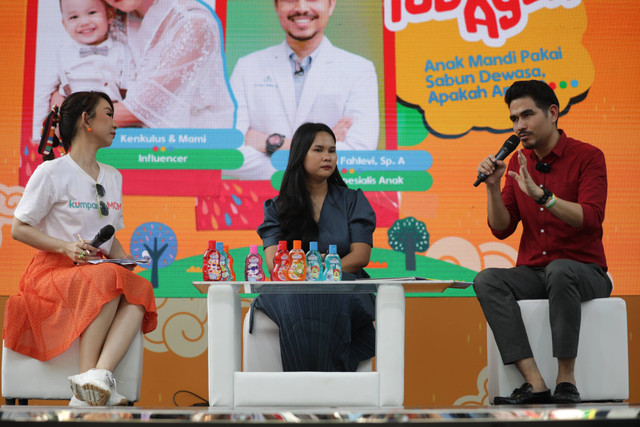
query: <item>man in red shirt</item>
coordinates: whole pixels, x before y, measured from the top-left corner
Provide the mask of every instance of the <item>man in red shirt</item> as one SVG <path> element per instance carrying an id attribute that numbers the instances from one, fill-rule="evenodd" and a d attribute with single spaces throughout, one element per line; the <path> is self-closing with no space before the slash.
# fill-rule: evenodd
<path id="1" fill-rule="evenodd" d="M 607 269 L 602 240 L 607 190 L 607 177 L 604 155 L 600 149 L 569 137 L 557 127 L 559 102 L 553 90 L 543 81 L 516 81 L 506 92 L 505 101 L 509 107 L 513 128 L 524 147 L 511 157 L 508 166 L 490 154 L 476 169 L 486 175 L 488 224 L 493 234 L 500 240 L 510 236 L 521 220 L 523 228 L 516 267 L 508 269 L 491 268 L 481 271 L 474 280 L 475 292 L 494 335 L 504 364 L 514 363 L 526 382 L 509 397 L 496 397 L 493 404 L 572 403 L 581 402 L 574 375 L 581 318 L 580 303 L 595 298 L 609 297 L 613 286 L 606 273 Z M 552 334 L 553 356 L 559 360 L 555 391 L 552 395 L 539 372 L 530 347 L 518 305 L 517 299 L 548 299 Z M 507 170 L 504 188 L 500 192 L 500 181 Z"/>

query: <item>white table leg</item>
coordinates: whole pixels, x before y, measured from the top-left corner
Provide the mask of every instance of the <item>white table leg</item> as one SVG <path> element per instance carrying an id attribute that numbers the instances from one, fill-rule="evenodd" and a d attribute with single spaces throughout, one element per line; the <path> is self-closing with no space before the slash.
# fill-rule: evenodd
<path id="1" fill-rule="evenodd" d="M 234 372 L 241 370 L 241 309 L 239 293 L 230 285 L 213 285 L 209 287 L 207 300 L 208 316 L 208 366 L 209 374 L 208 381 L 210 406 L 233 407 L 234 385 Z"/>
<path id="2" fill-rule="evenodd" d="M 402 406 L 404 399 L 404 359 L 405 311 L 405 296 L 403 287 L 395 285 L 380 285 L 377 290 L 376 307 L 376 369 L 380 377 L 380 399 L 379 406 Z"/>

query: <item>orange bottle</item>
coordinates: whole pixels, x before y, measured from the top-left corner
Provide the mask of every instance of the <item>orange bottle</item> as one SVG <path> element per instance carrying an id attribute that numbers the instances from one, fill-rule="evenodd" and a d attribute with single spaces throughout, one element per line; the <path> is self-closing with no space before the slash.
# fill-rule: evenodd
<path id="1" fill-rule="evenodd" d="M 229 249 L 228 245 L 223 245 L 223 249 L 227 256 L 228 260 L 228 269 L 230 277 L 229 279 L 230 281 L 234 281 L 236 280 L 235 275 L 233 268 L 233 259 L 229 251 Z"/>
<path id="2" fill-rule="evenodd" d="M 306 278 L 306 257 L 305 253 L 301 248 L 301 240 L 293 240 L 293 249 L 289 252 L 290 264 L 288 271 L 289 280 L 294 281 L 304 281 Z"/>

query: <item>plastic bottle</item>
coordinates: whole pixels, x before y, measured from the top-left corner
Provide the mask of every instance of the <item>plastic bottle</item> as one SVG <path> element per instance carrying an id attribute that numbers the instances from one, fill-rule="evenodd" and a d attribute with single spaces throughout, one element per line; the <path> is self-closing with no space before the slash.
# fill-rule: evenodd
<path id="1" fill-rule="evenodd" d="M 206 281 L 218 281 L 222 280 L 222 270 L 220 264 L 220 254 L 216 248 L 216 241 L 211 239 L 208 243 L 208 248 L 203 256 L 203 265 L 202 269 L 203 273 L 203 279 Z"/>
<path id="2" fill-rule="evenodd" d="M 229 253 L 229 249 L 228 245 L 224 245 L 223 248 L 228 260 L 228 269 L 230 277 L 229 278 L 230 281 L 235 281 L 236 279 L 235 274 L 233 268 L 233 258 L 230 252 Z"/>
<path id="3" fill-rule="evenodd" d="M 216 249 L 219 253 L 220 257 L 221 277 L 221 281 L 229 281 L 230 279 L 229 268 L 228 263 L 228 259 L 227 255 L 224 250 L 224 246 L 222 242 L 216 242 Z"/>
<path id="4" fill-rule="evenodd" d="M 340 257 L 337 253 L 337 249 L 336 245 L 329 245 L 329 254 L 326 255 L 324 263 L 325 271 L 325 281 L 341 281 L 342 277 L 342 272 L 341 261 Z"/>
<path id="5" fill-rule="evenodd" d="M 317 248 L 317 242 L 311 241 L 309 245 L 309 250 L 306 255 L 307 269 L 307 274 L 306 279 L 309 281 L 320 281 L 324 279 L 323 274 L 323 264 L 321 255 Z"/>
<path id="6" fill-rule="evenodd" d="M 250 245 L 250 252 L 246 258 L 245 263 L 245 281 L 265 281 L 265 276 L 262 267 L 262 258 L 258 252 L 257 245 Z"/>
<path id="7" fill-rule="evenodd" d="M 288 271 L 290 264 L 290 257 L 286 241 L 279 241 L 277 251 L 274 257 L 273 262 L 273 269 L 271 273 L 271 281 L 285 281 L 289 280 L 288 275 Z"/>
<path id="8" fill-rule="evenodd" d="M 294 281 L 304 281 L 306 277 L 306 257 L 304 252 L 301 248 L 301 240 L 293 240 L 293 249 L 289 252 L 290 264 L 288 271 L 288 276 L 289 280 Z"/>

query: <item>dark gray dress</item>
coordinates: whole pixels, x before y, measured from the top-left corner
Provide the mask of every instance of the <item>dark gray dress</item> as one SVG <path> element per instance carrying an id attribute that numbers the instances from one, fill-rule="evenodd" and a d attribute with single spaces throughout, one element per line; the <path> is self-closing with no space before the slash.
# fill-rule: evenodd
<path id="1" fill-rule="evenodd" d="M 261 295 L 253 303 L 253 308 L 263 310 L 279 327 L 282 363 L 284 371 L 355 371 L 360 361 L 367 360 L 375 355 L 375 330 L 373 324 L 375 317 L 375 303 L 372 295 L 345 295 L 325 294 L 299 295 Z M 330 244 L 336 244 L 339 256 L 344 257 L 349 253 L 351 243 L 366 243 L 372 245 L 372 237 L 376 223 L 375 214 L 362 191 L 336 186 L 330 186 L 321 211 L 319 222 L 318 248 L 320 252 L 327 253 Z M 281 238 L 276 198 L 264 202 L 265 220 L 257 229 L 265 247 L 276 245 Z M 370 277 L 362 270 L 355 274 L 343 273 L 343 280 Z"/>

